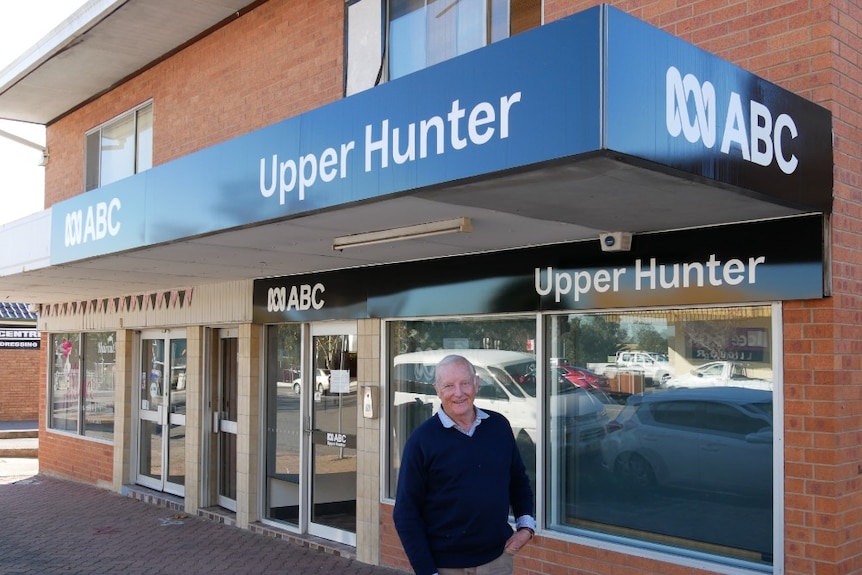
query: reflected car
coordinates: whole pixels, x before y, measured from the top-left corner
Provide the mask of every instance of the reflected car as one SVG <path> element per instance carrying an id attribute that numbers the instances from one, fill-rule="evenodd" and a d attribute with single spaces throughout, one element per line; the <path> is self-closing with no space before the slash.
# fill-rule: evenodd
<path id="1" fill-rule="evenodd" d="M 559 364 L 552 369 L 557 376 L 559 383 L 567 382 L 573 385 L 587 390 L 594 389 L 609 390 L 610 386 L 608 378 L 593 371 L 586 368 L 563 364 Z"/>
<path id="2" fill-rule="evenodd" d="M 688 374 L 669 378 L 662 385 L 666 388 L 688 388 L 726 386 L 742 387 L 772 391 L 773 387 L 772 381 L 749 376 L 748 367 L 742 363 L 731 361 L 715 361 L 698 366 Z"/>
<path id="3" fill-rule="evenodd" d="M 772 495 L 773 440 L 772 391 L 730 387 L 695 389 L 677 389 L 630 396 L 623 410 L 608 426 L 608 433 L 602 443 L 602 464 L 612 475 L 620 487 L 630 493 L 641 493 L 660 487 L 767 498 Z"/>
<path id="4" fill-rule="evenodd" d="M 391 378 L 394 391 L 394 405 L 398 406 L 416 401 L 432 405 L 432 413 L 436 413 L 440 403 L 433 385 L 437 363 L 445 356 L 455 354 L 464 356 L 473 364 L 480 379 L 480 386 L 474 401 L 477 407 L 499 412 L 507 417 L 517 438 L 523 442 L 536 443 L 536 417 L 535 378 L 530 381 L 530 374 L 535 373 L 535 355 L 526 352 L 478 349 L 451 349 L 447 350 L 430 350 L 401 354 L 395 357 Z"/>
<path id="5" fill-rule="evenodd" d="M 599 453 L 606 434 L 609 421 L 607 406 L 614 403 L 601 389 L 587 389 L 577 386 L 570 386 L 551 396 L 549 400 L 549 408 L 551 420 L 551 436 L 556 439 L 555 445 L 579 456 Z"/>
<path id="6" fill-rule="evenodd" d="M 315 381 L 315 391 L 321 393 L 327 393 L 330 387 L 330 370 L 319 368 L 316 370 Z M 300 376 L 293 381 L 293 390 L 298 396 L 301 392 L 302 380 Z"/>

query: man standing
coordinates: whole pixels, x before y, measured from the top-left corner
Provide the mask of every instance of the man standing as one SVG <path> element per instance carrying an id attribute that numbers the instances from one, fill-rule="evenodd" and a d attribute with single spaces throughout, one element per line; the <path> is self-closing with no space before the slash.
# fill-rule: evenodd
<path id="1" fill-rule="evenodd" d="M 437 363 L 434 386 L 442 405 L 438 413 L 424 422 L 412 433 L 405 446 L 400 468 L 394 513 L 394 522 L 403 546 L 416 575 L 510 575 L 513 571 L 513 557 L 532 538 L 535 528 L 533 513 L 533 492 L 509 422 L 499 413 L 480 410 L 473 405 L 480 382 L 473 365 L 463 356 L 449 355 Z M 514 533 L 508 521 L 510 505 L 514 513 L 517 528 Z"/>

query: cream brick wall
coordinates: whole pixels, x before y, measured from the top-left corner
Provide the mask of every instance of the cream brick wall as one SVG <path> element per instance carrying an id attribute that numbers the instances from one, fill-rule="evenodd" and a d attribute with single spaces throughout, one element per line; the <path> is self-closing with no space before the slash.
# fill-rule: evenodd
<path id="1" fill-rule="evenodd" d="M 380 515 L 379 511 L 381 469 L 380 464 L 381 395 L 380 320 L 370 319 L 358 321 L 358 371 L 357 448 L 358 452 L 357 477 L 357 543 L 356 548 L 357 558 L 361 561 L 373 564 L 379 563 L 380 551 Z M 374 389 L 378 399 L 377 418 L 364 418 L 362 404 L 366 387 Z"/>

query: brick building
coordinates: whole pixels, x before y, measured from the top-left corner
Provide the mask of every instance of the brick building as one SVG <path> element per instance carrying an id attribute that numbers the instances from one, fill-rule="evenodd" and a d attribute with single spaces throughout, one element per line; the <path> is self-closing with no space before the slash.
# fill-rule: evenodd
<path id="1" fill-rule="evenodd" d="M 860 573 L 860 334 L 859 7 L 851 2 L 524 2 L 360 0 L 351 2 L 92 0 L 0 74 L 0 117 L 47 125 L 46 210 L 23 225 L 0 229 L 0 245 L 23 245 L 17 234 L 50 239 L 13 254 L 0 251 L 0 296 L 37 305 L 40 332 L 40 471 L 175 505 L 259 532 L 314 542 L 370 563 L 409 568 L 391 521 L 401 449 L 411 430 L 438 407 L 430 386 L 438 350 L 456 349 L 473 359 L 483 380 L 476 405 L 508 415 L 536 491 L 537 536 L 516 562 L 525 574 Z M 638 352 L 638 366 L 616 361 L 623 351 Z"/>
<path id="2" fill-rule="evenodd" d="M 40 343 L 39 334 L 36 328 L 36 315 L 30 311 L 27 304 L 2 302 L 0 306 L 0 366 L 3 366 L 0 375 L 0 421 L 36 421 L 38 417 L 38 407 L 40 383 L 39 373 L 40 359 Z"/>

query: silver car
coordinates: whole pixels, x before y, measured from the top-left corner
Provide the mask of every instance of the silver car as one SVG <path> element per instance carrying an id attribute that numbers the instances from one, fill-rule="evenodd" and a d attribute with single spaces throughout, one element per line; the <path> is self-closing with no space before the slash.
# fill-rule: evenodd
<path id="1" fill-rule="evenodd" d="M 630 396 L 622 412 L 608 426 L 608 433 L 602 443 L 602 463 L 622 488 L 635 493 L 642 493 L 657 486 L 746 496 L 767 497 L 772 493 L 773 443 L 772 391 L 731 387 L 679 389 Z"/>

